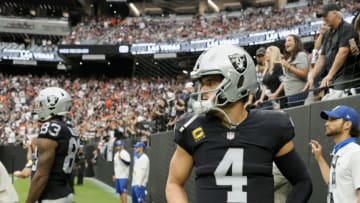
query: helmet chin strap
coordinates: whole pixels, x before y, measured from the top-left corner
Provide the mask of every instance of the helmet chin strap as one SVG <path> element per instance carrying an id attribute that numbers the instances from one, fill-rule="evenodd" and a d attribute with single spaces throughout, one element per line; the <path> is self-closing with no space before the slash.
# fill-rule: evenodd
<path id="1" fill-rule="evenodd" d="M 218 107 L 214 107 L 212 110 L 219 112 L 224 115 L 225 118 L 228 122 L 230 129 L 234 129 L 239 125 L 241 121 L 238 123 L 236 123 L 232 122 L 232 121 L 226 112 L 222 109 Z"/>

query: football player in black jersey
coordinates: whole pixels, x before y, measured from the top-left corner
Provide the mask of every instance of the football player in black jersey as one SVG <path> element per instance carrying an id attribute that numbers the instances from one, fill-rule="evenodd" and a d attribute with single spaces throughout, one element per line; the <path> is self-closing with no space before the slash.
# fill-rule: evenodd
<path id="1" fill-rule="evenodd" d="M 72 100 L 70 95 L 63 89 L 56 87 L 50 87 L 42 90 L 35 99 L 35 113 L 38 120 L 42 123 L 37 141 L 36 141 L 38 153 L 36 171 L 32 179 L 26 203 L 34 203 L 37 201 L 40 203 L 52 202 L 63 203 L 72 203 L 72 189 L 70 185 L 71 172 L 74 165 L 76 155 L 79 148 L 79 140 L 76 132 L 73 126 L 68 125 L 64 120 L 68 114 L 72 105 Z"/>
<path id="2" fill-rule="evenodd" d="M 241 48 L 231 45 L 223 45 L 209 49 L 201 54 L 191 74 L 192 79 L 199 81 L 199 91 L 195 94 L 198 98 L 193 104 L 194 113 L 183 115 L 175 126 L 175 139 L 177 147 L 170 164 L 169 173 L 166 188 L 166 198 L 169 203 L 188 202 L 184 186 L 194 166 L 196 178 L 196 197 L 198 203 L 224 203 L 229 202 L 246 203 L 274 203 L 274 184 L 272 172 L 272 163 L 274 162 L 292 185 L 292 190 L 288 196 L 287 202 L 295 203 L 306 202 L 312 193 L 312 183 L 308 172 L 303 162 L 295 151 L 293 142 L 294 132 L 293 124 L 287 113 L 279 111 L 253 110 L 247 111 L 244 106 L 248 96 L 253 93 L 256 88 L 255 66 L 249 54 Z"/>

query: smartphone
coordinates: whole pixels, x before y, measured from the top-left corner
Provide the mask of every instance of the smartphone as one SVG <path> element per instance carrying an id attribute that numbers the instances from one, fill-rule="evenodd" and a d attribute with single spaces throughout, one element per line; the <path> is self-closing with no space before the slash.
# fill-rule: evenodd
<path id="1" fill-rule="evenodd" d="M 359 55 L 360 53 L 359 49 L 354 38 L 351 38 L 349 41 L 350 49 L 352 54 L 355 55 Z"/>
<path id="2" fill-rule="evenodd" d="M 349 41 L 349 43 L 350 47 L 354 47 L 357 46 L 356 42 L 354 38 L 351 38 Z"/>

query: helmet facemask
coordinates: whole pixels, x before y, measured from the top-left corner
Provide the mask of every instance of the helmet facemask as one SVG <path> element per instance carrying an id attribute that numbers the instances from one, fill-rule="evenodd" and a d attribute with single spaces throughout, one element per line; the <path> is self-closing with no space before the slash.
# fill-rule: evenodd
<path id="1" fill-rule="evenodd" d="M 207 90 L 205 91 L 201 91 L 201 85 L 197 83 L 197 90 L 196 92 L 191 94 L 191 96 L 194 100 L 192 107 L 194 109 L 195 113 L 205 113 L 216 108 L 222 107 L 228 104 L 230 102 L 225 98 L 223 97 L 224 93 L 224 89 L 226 89 L 227 88 L 228 80 L 224 78 L 220 84 L 214 89 Z M 210 94 L 210 96 L 208 99 L 204 99 L 204 94 Z"/>

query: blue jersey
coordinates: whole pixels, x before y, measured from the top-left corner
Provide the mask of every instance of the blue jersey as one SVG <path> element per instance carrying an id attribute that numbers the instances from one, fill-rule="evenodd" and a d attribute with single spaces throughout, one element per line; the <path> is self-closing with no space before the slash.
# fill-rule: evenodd
<path id="1" fill-rule="evenodd" d="M 290 118 L 287 113 L 275 111 L 251 110 L 245 120 L 234 129 L 230 129 L 221 124 L 220 118 L 210 115 L 205 115 L 198 118 L 181 133 L 179 130 L 192 115 L 185 115 L 177 122 L 175 130 L 175 142 L 193 157 L 196 180 L 196 186 L 197 202 L 202 203 L 213 203 L 242 202 L 255 203 L 259 202 L 266 203 L 273 203 L 274 195 L 274 186 L 272 171 L 272 164 L 275 156 L 282 147 L 294 137 L 294 129 Z"/>

